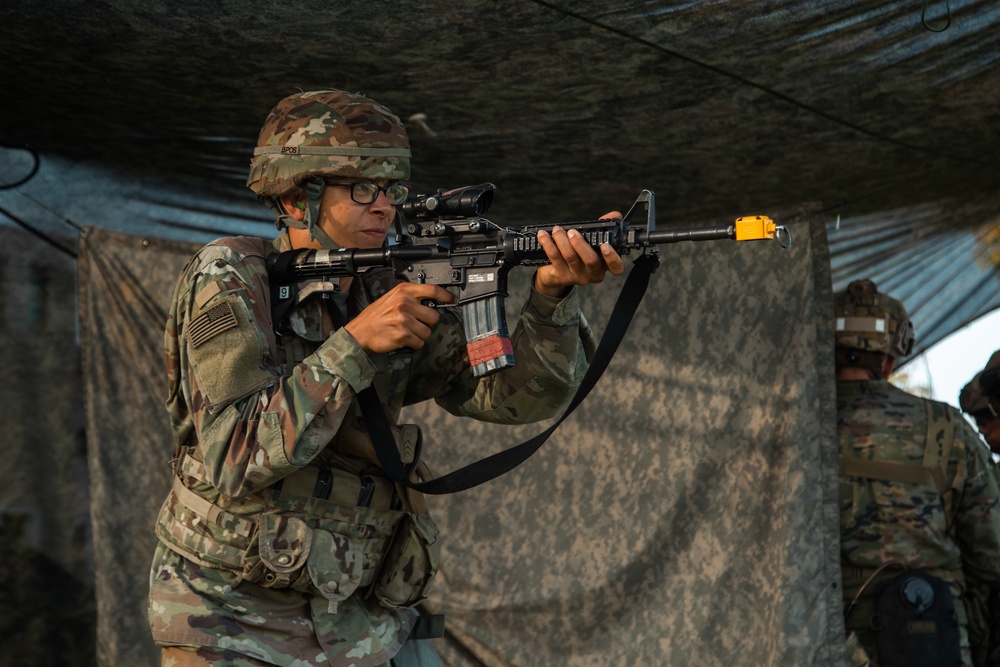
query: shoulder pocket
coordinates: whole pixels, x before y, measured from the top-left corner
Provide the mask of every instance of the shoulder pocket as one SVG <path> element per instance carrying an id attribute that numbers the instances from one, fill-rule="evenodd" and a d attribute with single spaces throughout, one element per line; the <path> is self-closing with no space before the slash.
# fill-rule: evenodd
<path id="1" fill-rule="evenodd" d="M 238 290 L 214 299 L 196 312 L 188 324 L 186 333 L 193 374 L 205 401 L 212 413 L 231 402 L 272 383 L 277 374 L 265 364 L 265 337 L 259 326 L 250 317 L 243 291 Z"/>

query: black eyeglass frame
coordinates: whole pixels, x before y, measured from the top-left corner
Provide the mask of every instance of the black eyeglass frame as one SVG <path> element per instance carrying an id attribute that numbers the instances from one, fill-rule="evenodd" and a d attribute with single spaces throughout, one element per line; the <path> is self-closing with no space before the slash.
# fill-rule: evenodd
<path id="1" fill-rule="evenodd" d="M 377 200 L 379 193 L 384 192 L 389 203 L 394 206 L 402 204 L 407 199 L 409 192 L 409 188 L 399 183 L 395 183 L 385 186 L 380 186 L 373 182 L 368 181 L 348 182 L 334 181 L 324 179 L 323 184 L 344 187 L 349 187 L 351 199 L 357 204 L 366 205 L 373 203 Z M 358 198 L 358 186 L 364 186 L 363 193 L 366 189 L 371 197 L 370 201 L 363 201 Z M 400 190 L 403 192 L 400 198 L 396 199 Z M 389 190 L 395 190 L 396 194 L 391 195 Z"/>

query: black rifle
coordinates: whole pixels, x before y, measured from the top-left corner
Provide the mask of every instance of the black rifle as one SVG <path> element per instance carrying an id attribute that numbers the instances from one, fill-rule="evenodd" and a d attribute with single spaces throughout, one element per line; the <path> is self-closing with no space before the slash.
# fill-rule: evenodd
<path id="1" fill-rule="evenodd" d="M 377 249 L 346 248 L 337 250 L 300 249 L 271 255 L 266 262 L 273 293 L 274 328 L 277 332 L 291 308 L 316 295 L 338 292 L 336 278 L 358 275 L 373 267 L 389 267 L 410 282 L 433 284 L 458 289 L 458 303 L 463 309 L 468 354 L 474 374 L 479 378 L 515 364 L 504 311 L 508 272 L 516 266 L 535 266 L 549 263 L 536 237 L 540 229 L 551 233 L 554 226 L 577 230 L 594 249 L 607 242 L 623 257 L 637 251 L 654 269 L 658 263 L 658 245 L 675 242 L 732 239 L 737 241 L 776 238 L 786 248 L 792 240 L 787 229 L 765 216 L 745 216 L 731 225 L 655 230 L 654 194 L 644 189 L 623 218 L 512 227 L 502 227 L 483 217 L 492 204 L 495 186 L 487 183 L 426 195 L 418 195 L 402 203 L 402 214 L 409 220 L 405 233 L 398 233 L 393 243 Z M 645 209 L 645 223 L 633 224 L 632 216 Z"/>

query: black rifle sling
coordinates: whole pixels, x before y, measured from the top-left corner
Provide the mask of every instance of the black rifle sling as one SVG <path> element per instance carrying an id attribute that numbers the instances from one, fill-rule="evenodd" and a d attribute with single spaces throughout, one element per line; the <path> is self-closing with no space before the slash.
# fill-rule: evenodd
<path id="1" fill-rule="evenodd" d="M 410 481 L 400 457 L 389 422 L 374 387 L 370 386 L 357 394 L 363 417 L 373 441 L 375 450 L 386 476 L 393 481 L 423 493 L 435 495 L 454 493 L 472 488 L 491 480 L 515 468 L 534 454 L 556 429 L 582 402 L 597 383 L 609 364 L 623 339 L 645 293 L 651 276 L 659 264 L 655 255 L 643 255 L 636 259 L 613 309 L 607 326 L 585 376 L 562 416 L 547 429 L 525 442 L 469 464 L 443 476 L 419 484 Z"/>

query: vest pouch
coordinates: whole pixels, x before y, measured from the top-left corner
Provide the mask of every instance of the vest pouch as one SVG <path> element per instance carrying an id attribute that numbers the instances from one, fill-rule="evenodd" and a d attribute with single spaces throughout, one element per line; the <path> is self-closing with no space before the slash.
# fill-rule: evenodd
<path id="1" fill-rule="evenodd" d="M 947 582 L 921 571 L 907 571 L 882 584 L 876 592 L 875 611 L 870 620 L 875 635 L 879 666 L 884 667 L 961 667 L 963 663 L 961 654 L 959 622 L 954 600 Z"/>
<path id="2" fill-rule="evenodd" d="M 426 598 L 427 592 L 436 573 L 439 545 L 435 544 L 439 530 L 426 512 L 418 515 L 408 514 L 400 521 L 386 554 L 373 593 L 382 606 L 392 609 L 411 607 Z"/>
<path id="3" fill-rule="evenodd" d="M 290 515 L 273 512 L 264 512 L 258 516 L 258 538 L 244 554 L 243 567 L 243 579 L 260 586 L 268 588 L 301 588 L 303 581 L 308 582 L 308 578 L 303 573 L 303 569 L 312 550 L 314 539 L 314 531 L 301 519 Z"/>
<path id="4" fill-rule="evenodd" d="M 328 611 L 336 614 L 339 603 L 346 599 L 355 592 L 361 583 L 363 574 L 364 555 L 348 536 L 317 529 L 313 534 L 312 546 L 307 561 L 308 574 L 316 592 L 328 601 Z"/>

